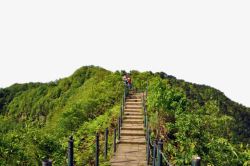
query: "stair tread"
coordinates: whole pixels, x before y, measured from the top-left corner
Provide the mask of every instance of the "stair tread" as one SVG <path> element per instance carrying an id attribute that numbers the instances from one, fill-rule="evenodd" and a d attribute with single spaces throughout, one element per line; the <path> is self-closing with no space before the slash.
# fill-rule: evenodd
<path id="1" fill-rule="evenodd" d="M 126 115 L 125 114 L 124 119 L 129 119 L 132 118 L 130 119 L 138 118 L 142 118 L 143 120 L 143 115 Z"/>
<path id="2" fill-rule="evenodd" d="M 138 101 L 142 102 L 142 99 L 140 98 L 126 98 L 126 101 Z"/>
<path id="3" fill-rule="evenodd" d="M 132 102 L 127 101 L 126 104 L 142 104 L 142 102 L 134 102 L 130 101 Z"/>
<path id="4" fill-rule="evenodd" d="M 130 112 L 126 112 L 125 114 L 126 116 L 129 115 L 139 115 L 143 116 L 143 114 L 141 113 Z"/>
<path id="5" fill-rule="evenodd" d="M 143 121 L 143 119 L 124 119 L 123 122 L 132 121 Z"/>
<path id="6" fill-rule="evenodd" d="M 134 115 L 140 116 L 143 116 L 143 113 L 140 111 L 127 111 L 123 113 L 126 115 L 131 114 L 132 117 L 132 113 Z"/>
<path id="7" fill-rule="evenodd" d="M 142 113 L 144 111 L 140 110 L 124 110 L 124 113 L 132 113 L 130 112 L 135 113 Z"/>
<path id="8" fill-rule="evenodd" d="M 146 141 L 145 136 L 121 136 L 120 141 L 120 142 L 124 142 L 139 143 L 145 143 Z"/>
<path id="9" fill-rule="evenodd" d="M 128 130 L 123 129 L 122 128 L 121 133 L 136 134 L 145 134 L 144 130 Z"/>
<path id="10" fill-rule="evenodd" d="M 121 130 L 136 130 L 134 131 L 144 130 L 144 128 L 142 127 L 122 127 Z"/>
<path id="11" fill-rule="evenodd" d="M 143 128 L 144 127 L 143 124 L 131 124 L 127 123 L 129 124 L 123 124 L 122 127 L 126 127 L 139 128 Z"/>
<path id="12" fill-rule="evenodd" d="M 141 103 L 137 104 L 132 104 L 128 103 L 130 104 L 126 104 L 124 108 L 128 107 L 139 108 L 143 108 L 142 104 Z"/>
<path id="13" fill-rule="evenodd" d="M 142 111 L 142 107 L 141 109 L 135 109 L 129 108 L 125 108 L 124 111 Z"/>
<path id="14" fill-rule="evenodd" d="M 142 102 L 142 98 L 140 97 L 130 97 L 128 98 L 127 96 L 126 101 L 130 101 L 135 100 L 133 101 L 138 101 Z"/>
<path id="15" fill-rule="evenodd" d="M 132 117 L 132 115 L 143 116 L 143 113 L 138 111 L 139 112 L 135 111 L 137 112 L 133 111 L 127 111 L 123 113 L 127 116 L 129 113 Z"/>
<path id="16" fill-rule="evenodd" d="M 142 105 L 143 104 L 127 104 L 126 103 L 125 108 L 129 107 L 130 109 L 130 107 L 135 108 L 141 108 L 139 109 L 143 108 Z"/>

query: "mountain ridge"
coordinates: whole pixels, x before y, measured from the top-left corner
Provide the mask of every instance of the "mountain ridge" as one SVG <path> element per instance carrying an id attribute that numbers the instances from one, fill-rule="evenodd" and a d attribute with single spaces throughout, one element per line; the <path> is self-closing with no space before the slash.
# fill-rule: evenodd
<path id="1" fill-rule="evenodd" d="M 47 83 L 37 83 L 15 84 L 7 88 L 0 89 L 0 133 L 4 136 L 0 138 L 0 165 L 16 165 L 28 163 L 30 165 L 38 165 L 43 158 L 52 158 L 55 165 L 65 165 L 66 144 L 69 135 L 73 134 L 77 143 L 76 161 L 78 165 L 83 162 L 87 164 L 93 163 L 93 149 L 83 149 L 90 146 L 94 139 L 94 135 L 96 131 L 103 131 L 106 127 L 113 128 L 116 126 L 116 119 L 118 116 L 121 97 L 123 93 L 123 86 L 122 77 L 125 71 L 118 71 L 112 72 L 100 67 L 92 66 L 83 66 L 75 71 L 71 76 Z M 245 164 L 250 153 L 248 145 L 250 142 L 250 108 L 244 106 L 231 100 L 222 92 L 212 87 L 188 82 L 176 78 L 163 72 L 141 72 L 133 70 L 129 72 L 132 78 L 134 87 L 145 91 L 148 80 L 149 86 L 149 96 L 148 105 L 152 121 L 151 126 L 158 126 L 153 117 L 159 117 L 161 124 L 167 132 L 159 131 L 155 128 L 155 132 L 166 141 L 169 141 L 170 151 L 165 151 L 174 164 L 183 164 L 190 159 L 192 153 L 199 153 L 204 158 L 204 162 L 208 164 L 227 165 L 227 162 Z M 214 144 L 209 145 L 209 139 L 215 139 L 219 145 L 223 147 L 228 151 L 225 155 L 220 154 L 218 161 L 214 160 L 216 148 Z M 202 138 L 197 138 L 191 134 L 187 134 L 181 121 L 188 123 L 189 125 L 193 118 L 196 126 L 187 126 L 197 132 Z M 229 145 L 233 150 L 238 150 L 237 154 L 239 159 L 231 160 L 223 163 L 225 156 L 233 154 L 228 147 Z M 194 148 L 192 152 L 187 149 L 184 156 L 174 155 L 175 152 L 182 153 L 180 147 L 187 147 L 192 145 Z M 187 140 L 191 140 L 187 146 L 188 141 L 181 141 L 180 133 Z M 205 143 L 201 146 L 196 145 L 195 142 L 200 142 L 201 140 Z M 205 128 L 204 134 L 200 134 L 201 128 Z M 221 128 L 221 124 L 225 125 L 225 131 Z M 204 125 L 199 122 L 200 120 L 204 121 Z M 30 149 L 34 149 L 35 153 L 32 153 Z M 210 130 L 209 125 L 214 130 Z M 224 140 L 224 144 L 220 142 Z"/>

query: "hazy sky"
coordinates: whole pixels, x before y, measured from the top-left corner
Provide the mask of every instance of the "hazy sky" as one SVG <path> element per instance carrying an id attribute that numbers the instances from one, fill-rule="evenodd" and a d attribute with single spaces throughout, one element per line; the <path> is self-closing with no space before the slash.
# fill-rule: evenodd
<path id="1" fill-rule="evenodd" d="M 131 0 L 121 1 L 117 0 L 85 1 L 45 0 L 41 1 L 33 0 L 9 0 L 0 2 L 0 87 L 6 87 L 16 82 L 21 83 L 39 81 L 45 82 L 68 76 L 81 66 L 86 65 L 97 65 L 114 71 L 123 69 L 130 70 L 134 69 L 142 71 L 149 70 L 154 71 L 162 71 L 188 81 L 212 86 L 222 91 L 230 98 L 245 105 L 250 107 L 250 1 L 238 0 L 211 0 L 207 1 L 195 0 L 155 1 L 144 1 Z"/>

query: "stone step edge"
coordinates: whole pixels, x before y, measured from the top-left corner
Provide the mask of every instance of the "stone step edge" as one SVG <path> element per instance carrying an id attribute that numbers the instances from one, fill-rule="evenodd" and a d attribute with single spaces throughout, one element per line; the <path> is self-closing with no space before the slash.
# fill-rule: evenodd
<path id="1" fill-rule="evenodd" d="M 138 113 L 143 114 L 143 111 L 124 111 L 124 113 Z"/>
<path id="2" fill-rule="evenodd" d="M 143 121 L 124 121 L 126 122 L 122 122 L 125 124 L 143 124 Z"/>
<path id="3" fill-rule="evenodd" d="M 123 114 L 127 116 L 129 115 L 133 116 L 131 115 L 137 116 L 135 115 L 140 116 L 144 116 L 142 112 L 126 112 Z"/>
<path id="4" fill-rule="evenodd" d="M 134 121 L 139 122 L 143 122 L 143 119 L 138 119 L 140 120 L 136 119 L 124 119 L 123 122 L 127 122 Z"/>
<path id="5" fill-rule="evenodd" d="M 121 132 L 121 136 L 145 136 L 145 134 L 143 133 L 125 133 Z"/>
<path id="6" fill-rule="evenodd" d="M 124 111 L 124 112 L 129 111 L 142 111 L 144 109 L 129 109 L 125 108 Z"/>
<path id="7" fill-rule="evenodd" d="M 144 132 L 144 128 L 142 127 L 121 127 L 121 130 L 143 130 Z"/>
<path id="8" fill-rule="evenodd" d="M 130 115 L 126 115 L 125 114 L 124 119 L 131 119 L 129 118 L 134 119 L 141 119 L 142 118 L 143 120 L 144 116 L 143 115 L 139 115 L 135 116 L 134 114 L 134 116 Z"/>
<path id="9" fill-rule="evenodd" d="M 134 144 L 145 145 L 146 143 L 146 141 L 125 141 L 121 140 L 117 143 L 122 144 Z"/>

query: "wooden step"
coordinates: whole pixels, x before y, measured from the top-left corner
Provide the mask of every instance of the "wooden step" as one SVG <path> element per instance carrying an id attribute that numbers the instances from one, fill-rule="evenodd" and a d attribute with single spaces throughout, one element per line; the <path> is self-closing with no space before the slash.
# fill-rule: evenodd
<path id="1" fill-rule="evenodd" d="M 143 112 L 142 109 L 124 109 L 124 112 Z"/>
<path id="2" fill-rule="evenodd" d="M 125 117 L 127 115 L 134 115 L 143 116 L 143 113 L 141 112 L 135 112 L 128 111 L 124 112 Z"/>
<path id="3" fill-rule="evenodd" d="M 141 110 L 142 108 L 142 106 L 137 105 L 139 106 L 135 105 L 127 105 L 126 104 L 125 109 L 137 109 Z"/>
<path id="4" fill-rule="evenodd" d="M 125 104 L 125 107 L 143 107 L 143 105 L 141 104 Z"/>
<path id="5" fill-rule="evenodd" d="M 124 112 L 124 117 L 127 116 L 140 116 L 144 117 L 144 114 L 141 112 L 127 111 L 128 112 Z"/>
<path id="6" fill-rule="evenodd" d="M 128 115 L 124 116 L 124 119 L 141 119 L 145 118 L 141 115 Z"/>
<path id="7" fill-rule="evenodd" d="M 122 128 L 137 128 L 144 129 L 144 125 L 142 124 L 124 124 L 123 123 Z"/>
<path id="8" fill-rule="evenodd" d="M 146 147 L 144 143 L 144 145 L 124 144 L 121 143 L 117 145 L 117 149 L 116 153 L 113 156 L 110 161 L 110 165 L 113 166 L 145 166 L 147 165 L 146 156 Z"/>
<path id="9" fill-rule="evenodd" d="M 128 111 L 129 112 L 134 112 L 139 111 L 137 112 L 142 112 L 142 109 L 136 109 L 132 108 L 134 109 L 130 108 L 126 108 L 125 107 L 124 112 Z"/>
<path id="10" fill-rule="evenodd" d="M 146 141 L 145 136 L 121 136 L 119 143 L 124 144 L 142 144 L 142 145 L 146 144 Z"/>
<path id="11" fill-rule="evenodd" d="M 127 104 L 126 102 L 125 107 L 125 108 L 128 107 L 132 107 L 135 108 L 133 107 L 138 108 L 142 108 L 143 107 L 141 103 L 139 104 Z"/>
<path id="12" fill-rule="evenodd" d="M 137 93 L 132 93 L 134 94 L 129 94 L 129 96 L 143 96 L 141 94 Z"/>
<path id="13" fill-rule="evenodd" d="M 126 102 L 142 102 L 142 100 L 140 99 L 134 99 L 126 98 Z"/>
<path id="14" fill-rule="evenodd" d="M 144 114 L 140 111 L 127 111 L 123 113 L 125 114 L 123 115 L 128 116 L 128 115 L 135 116 L 143 116 Z"/>
<path id="15" fill-rule="evenodd" d="M 126 98 L 142 98 L 142 96 L 140 95 L 128 95 L 130 96 L 126 96 Z"/>
<path id="16" fill-rule="evenodd" d="M 144 130 L 121 130 L 121 136 L 145 136 Z"/>
<path id="17" fill-rule="evenodd" d="M 125 107 L 124 112 L 129 111 L 130 112 L 135 111 L 136 112 L 137 111 L 142 112 L 143 109 L 139 109 L 131 108 L 126 108 Z"/>
<path id="18" fill-rule="evenodd" d="M 128 101 L 127 100 L 126 105 L 142 105 L 142 102 L 132 102 Z"/>
<path id="19" fill-rule="evenodd" d="M 142 124 L 143 122 L 143 120 L 133 119 L 125 119 L 124 118 L 123 123 L 137 124 Z"/>
<path id="20" fill-rule="evenodd" d="M 133 95 L 132 96 L 128 96 L 127 99 L 142 99 L 142 97 L 141 96 Z"/>
<path id="21" fill-rule="evenodd" d="M 121 127 L 121 130 L 144 130 L 144 129 L 143 125 L 142 127 L 130 126 L 126 127 L 125 125 L 125 127 Z"/>
<path id="22" fill-rule="evenodd" d="M 142 98 L 143 97 L 133 96 L 127 96 L 126 99 L 132 99 L 141 100 Z"/>

